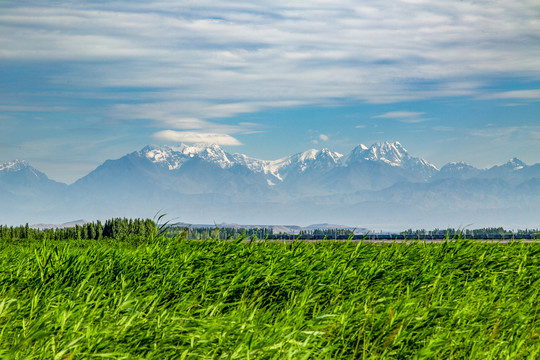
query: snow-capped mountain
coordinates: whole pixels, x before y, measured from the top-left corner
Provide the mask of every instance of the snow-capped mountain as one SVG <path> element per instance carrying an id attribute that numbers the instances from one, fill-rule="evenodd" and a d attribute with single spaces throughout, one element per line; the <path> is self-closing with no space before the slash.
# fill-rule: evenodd
<path id="1" fill-rule="evenodd" d="M 166 167 L 170 170 L 178 170 L 187 162 L 197 160 L 206 163 L 215 165 L 223 169 L 241 168 L 255 174 L 262 174 L 266 179 L 268 186 L 283 181 L 278 171 L 280 167 L 276 165 L 276 161 L 261 160 L 249 157 L 243 154 L 231 154 L 224 151 L 219 145 L 211 145 L 200 143 L 189 146 L 181 143 L 179 146 L 163 146 L 159 147 L 150 145 L 142 149 L 138 154 L 149 159 L 155 164 Z"/>
<path id="2" fill-rule="evenodd" d="M 511 184 L 516 185 L 534 178 L 540 178 L 540 164 L 530 165 L 525 164 L 525 163 L 517 158 L 513 158 L 504 164 L 500 165 L 496 165 L 490 168 L 478 170 L 476 177 L 483 178 L 488 178 L 492 179 L 501 178 Z"/>
<path id="3" fill-rule="evenodd" d="M 396 141 L 397 142 L 378 142 L 368 147 L 362 144 L 353 149 L 346 159 L 347 164 L 359 161 L 379 161 L 392 166 L 396 166 L 405 167 L 412 162 L 420 161 L 422 163 L 436 170 L 436 167 L 423 159 L 412 157 L 400 143 Z"/>
<path id="4" fill-rule="evenodd" d="M 411 157 L 406 150 L 405 150 L 399 142 L 385 142 L 383 143 L 376 143 L 368 147 L 362 144 L 353 149 L 347 158 L 347 163 L 351 163 L 359 161 L 380 161 L 392 166 L 403 166 L 403 163 Z"/>
<path id="5" fill-rule="evenodd" d="M 341 160 L 343 155 L 325 148 L 320 150 L 311 149 L 304 152 L 270 162 L 268 166 L 270 173 L 276 176 L 277 180 L 269 179 L 276 190 L 281 192 L 292 198 L 298 198 L 310 194 L 315 194 L 321 192 L 331 192 L 327 179 L 331 176 L 333 170 L 342 166 Z"/>
<path id="6" fill-rule="evenodd" d="M 415 178 L 426 181 L 438 171 L 437 167 L 422 158 L 412 157 L 402 145 L 397 141 L 392 143 L 390 142 L 376 143 L 368 147 L 362 144 L 353 149 L 350 154 L 346 157 L 345 162 L 348 165 L 368 161 L 382 163 L 394 167 L 398 167 L 410 171 L 414 175 L 410 179 Z"/>
<path id="7" fill-rule="evenodd" d="M 471 165 L 464 162 L 451 162 L 441 167 L 440 171 L 434 175 L 434 179 L 456 178 L 459 179 L 466 179 L 479 176 L 481 174 L 481 170 L 476 168 Z"/>
<path id="8" fill-rule="evenodd" d="M 323 173 L 341 165 L 341 159 L 344 155 L 328 150 L 326 147 L 320 150 L 312 149 L 270 162 L 269 167 L 271 173 L 275 174 L 283 181 L 293 181 L 293 178 L 309 176 L 316 172 Z"/>
<path id="9" fill-rule="evenodd" d="M 527 166 L 525 163 L 518 159 L 519 158 L 514 157 L 502 166 L 503 167 L 509 170 L 515 171 L 520 170 Z"/>
<path id="10" fill-rule="evenodd" d="M 326 148 L 320 149 L 322 150 L 311 149 L 304 152 L 293 155 L 289 157 L 271 162 L 272 166 L 279 170 L 287 169 L 289 172 L 292 167 L 299 172 L 304 172 L 311 169 L 324 170 L 338 166 L 343 155 L 336 152 L 333 152 Z"/>
<path id="11" fill-rule="evenodd" d="M 531 177 L 529 173 L 535 169 L 530 169 L 527 165 L 517 158 L 513 158 L 504 164 L 500 165 L 496 165 L 490 168 L 483 171 L 482 176 L 488 178 L 495 178 L 504 177 L 509 181 L 513 183 L 520 182 L 524 180 Z M 537 173 L 540 175 L 540 172 Z"/>
<path id="12" fill-rule="evenodd" d="M 0 165 L 0 223 L 10 223 L 31 221 L 32 216 L 37 214 L 41 215 L 51 210 L 59 199 L 63 199 L 68 186 L 50 179 L 43 173 L 33 167 L 25 161 L 19 161 L 17 160 Z"/>
<path id="13" fill-rule="evenodd" d="M 399 173 L 411 172 L 406 176 L 402 176 L 403 179 L 415 179 L 419 176 L 423 181 L 437 170 L 435 166 L 421 159 L 410 156 L 406 150 L 399 142 L 391 143 L 375 143 L 369 148 L 363 145 L 358 146 L 346 158 L 341 154 L 325 148 L 318 150 L 312 149 L 276 160 L 263 160 L 249 157 L 243 154 L 230 154 L 217 145 L 198 144 L 192 145 L 181 144 L 177 146 L 148 146 L 123 158 L 125 162 L 131 162 L 133 167 L 145 168 L 144 173 L 153 178 L 156 172 L 178 172 L 187 164 L 197 162 L 216 166 L 224 170 L 239 169 L 264 176 L 268 185 L 272 186 L 306 180 L 307 177 L 320 176 L 325 174 L 336 168 L 346 167 L 359 162 L 368 162 L 375 163 L 390 167 L 387 172 L 397 171 Z"/>
<path id="14" fill-rule="evenodd" d="M 0 164 L 0 172 L 4 173 L 11 172 L 15 172 L 20 171 L 25 168 L 29 166 L 27 162 L 26 161 L 14 160 L 16 161 L 9 162 L 2 164 Z"/>
<path id="15" fill-rule="evenodd" d="M 48 178 L 46 175 L 30 165 L 25 161 L 17 160 L 0 165 L 0 183 L 4 189 L 14 194 L 34 195 L 40 193 L 44 193 L 60 191 L 66 187 L 66 185 L 54 181 Z"/>
<path id="16" fill-rule="evenodd" d="M 41 172 L 31 166 L 25 161 L 17 160 L 0 165 L 0 176 L 10 176 L 7 174 L 18 174 L 18 176 L 24 175 L 30 179 L 47 179 L 47 176 Z"/>
<path id="17" fill-rule="evenodd" d="M 140 155 L 145 157 L 155 164 L 166 167 L 170 170 L 179 169 L 186 161 L 197 158 L 216 165 L 222 168 L 228 168 L 234 165 L 235 161 L 231 155 L 225 152 L 222 148 L 217 145 L 196 144 L 192 146 L 182 144 L 179 146 L 174 147 L 166 146 L 161 146 L 161 147 L 149 145 L 138 152 Z"/>
<path id="18" fill-rule="evenodd" d="M 426 160 L 410 155 L 398 141 L 356 146 L 347 156 L 325 149 L 312 149 L 276 160 L 261 160 L 242 154 L 231 154 L 216 145 L 203 144 L 170 146 L 147 146 L 115 160 L 108 160 L 70 186 L 54 182 L 26 162 L 16 161 L 0 165 L 0 222 L 17 221 L 41 222 L 58 221 L 58 216 L 94 219 L 114 216 L 151 217 L 161 210 L 191 222 L 223 221 L 249 223 L 312 223 L 389 224 L 409 227 L 428 223 L 443 227 L 459 221 L 463 224 L 474 222 L 488 225 L 490 218 L 501 221 L 511 213 L 514 223 L 531 227 L 540 211 L 540 164 L 528 165 L 515 158 L 504 164 L 481 170 L 462 162 L 448 163 L 439 170 Z M 490 223 L 499 226 L 503 223 Z"/>
<path id="19" fill-rule="evenodd" d="M 164 146 L 146 146 L 142 150 L 134 152 L 116 160 L 109 160 L 84 177 L 73 184 L 73 188 L 86 189 L 90 192 L 100 189 L 110 189 L 116 192 L 126 191 L 137 192 L 147 195 L 160 196 L 165 192 L 183 194 L 223 194 L 243 197 L 260 196 L 267 192 L 268 186 L 264 177 L 236 161 L 232 155 L 225 152 L 217 145 L 206 145 L 198 144 L 191 146 L 182 144 L 176 147 Z"/>
<path id="20" fill-rule="evenodd" d="M 298 175 L 307 171 L 325 171 L 339 165 L 343 155 L 326 149 L 319 150 L 311 149 L 304 152 L 276 160 L 262 160 L 249 157 L 243 154 L 229 154 L 217 145 L 197 144 L 190 146 L 183 144 L 179 146 L 147 146 L 137 153 L 148 159 L 154 164 L 172 170 L 178 170 L 188 161 L 198 159 L 207 163 L 216 165 L 223 169 L 230 169 L 234 167 L 244 167 L 253 173 L 264 174 L 269 185 L 274 185 L 281 182 L 288 176 Z"/>

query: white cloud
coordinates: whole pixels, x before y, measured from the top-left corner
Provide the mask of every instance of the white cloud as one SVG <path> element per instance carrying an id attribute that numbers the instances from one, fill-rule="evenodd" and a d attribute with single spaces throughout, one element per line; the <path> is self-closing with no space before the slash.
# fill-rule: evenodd
<path id="1" fill-rule="evenodd" d="M 504 0 L 465 2 L 459 0 L 431 1 L 398 0 L 394 2 L 338 0 L 333 1 L 273 0 L 241 1 L 237 0 L 184 2 L 165 0 L 144 3 L 120 0 L 111 2 L 65 2 L 48 6 L 44 3 L 4 5 L 0 14 L 0 61 L 57 64 L 58 71 L 45 76 L 53 87 L 78 87 L 86 89 L 119 89 L 110 96 L 124 95 L 114 108 L 115 118 L 128 119 L 134 114 L 151 120 L 163 128 L 212 130 L 212 120 L 273 108 L 309 104 L 327 104 L 343 98 L 376 103 L 385 103 L 441 97 L 464 96 L 521 99 L 538 99 L 538 90 L 490 94 L 485 91 L 491 77 L 517 77 L 540 81 L 540 44 L 537 40 L 540 29 L 540 10 L 537 0 L 508 1 Z M 426 119 L 410 117 L 394 118 L 412 122 Z M 153 90 L 142 94 L 131 92 L 132 88 Z"/>
<path id="2" fill-rule="evenodd" d="M 479 129 L 473 129 L 470 133 L 471 135 L 486 138 L 509 138 L 514 136 L 522 130 L 518 127 L 499 127 L 495 128 L 490 126 L 489 128 Z"/>
<path id="3" fill-rule="evenodd" d="M 191 86 L 198 80 L 207 90 L 220 84 L 220 78 L 237 78 L 227 86 L 233 93 L 235 87 L 251 80 L 264 80 L 255 85 L 265 93 L 272 90 L 274 80 L 298 79 L 302 81 L 287 84 L 297 97 L 303 97 L 298 92 L 305 85 L 320 87 L 307 97 L 317 96 L 323 85 L 336 81 L 343 94 L 368 96 L 369 84 L 374 81 L 379 89 L 392 89 L 401 96 L 403 90 L 409 90 L 408 79 L 435 79 L 446 83 L 460 77 L 485 73 L 533 72 L 537 77 L 539 45 L 522 40 L 527 36 L 535 36 L 540 29 L 537 19 L 540 11 L 531 0 L 518 3 L 503 1 L 469 3 L 453 0 L 435 4 L 399 1 L 391 3 L 374 2 L 361 4 L 345 0 L 331 2 L 267 1 L 253 4 L 230 0 L 221 4 L 201 1 L 185 6 L 163 1 L 142 6 L 125 1 L 118 1 L 107 5 L 91 2 L 76 6 L 60 6 L 6 7 L 0 17 L 5 36 L 0 38 L 0 57 L 16 59 L 87 60 L 132 59 L 134 64 L 119 64 L 125 68 L 110 80 L 131 83 L 140 82 L 162 86 L 187 84 Z M 125 77 L 126 72 L 137 76 Z"/>
<path id="4" fill-rule="evenodd" d="M 323 141 L 327 141 L 329 138 L 328 136 L 324 134 L 320 134 L 319 137 L 319 139 Z"/>
<path id="5" fill-rule="evenodd" d="M 379 115 L 373 117 L 376 118 L 381 118 L 400 119 L 405 118 L 405 119 L 413 117 L 418 117 L 424 114 L 423 112 L 419 112 L 399 111 L 391 111 L 393 112 L 389 112 Z"/>
<path id="6" fill-rule="evenodd" d="M 399 111 L 393 111 L 372 117 L 374 118 L 393 119 L 401 122 L 410 123 L 416 123 L 426 121 L 430 119 L 421 117 L 426 113 L 421 112 Z"/>
<path id="7" fill-rule="evenodd" d="M 540 89 L 530 89 L 528 90 L 520 90 L 501 92 L 490 94 L 486 94 L 478 98 L 482 99 L 508 99 L 531 100 L 540 100 Z M 524 105 L 522 104 L 507 104 L 510 105 Z"/>
<path id="8" fill-rule="evenodd" d="M 511 140 L 522 145 L 528 143 L 533 145 L 530 149 L 531 154 L 534 153 L 540 153 L 540 149 L 537 145 L 540 138 L 540 126 L 532 125 L 534 126 L 529 125 L 525 126 L 506 126 L 500 127 L 492 126 L 488 126 L 484 128 L 470 130 L 470 135 L 483 138 L 490 139 L 497 141 L 503 141 L 508 144 Z"/>
<path id="9" fill-rule="evenodd" d="M 242 143 L 235 138 L 227 134 L 210 133 L 187 131 L 182 131 L 164 130 L 155 133 L 152 137 L 156 140 L 160 141 L 169 142 L 199 143 L 208 143 L 222 145 L 242 145 Z"/>
<path id="10" fill-rule="evenodd" d="M 268 102 L 258 102 L 254 103 L 244 102 L 239 102 L 224 104 L 216 104 L 209 101 L 203 101 L 185 100 L 181 100 L 155 101 L 150 103 L 118 104 L 114 106 L 112 113 L 114 117 L 127 120 L 138 119 L 144 119 L 151 120 L 155 126 L 169 128 L 186 130 L 193 129 L 204 129 L 208 131 L 213 131 L 233 133 L 240 133 L 253 132 L 253 128 L 257 127 L 257 124 L 243 122 L 237 125 L 231 125 L 202 119 L 215 119 L 231 117 L 242 114 L 256 111 L 258 109 L 262 109 L 271 107 L 294 106 L 299 104 L 285 101 L 276 103 Z"/>

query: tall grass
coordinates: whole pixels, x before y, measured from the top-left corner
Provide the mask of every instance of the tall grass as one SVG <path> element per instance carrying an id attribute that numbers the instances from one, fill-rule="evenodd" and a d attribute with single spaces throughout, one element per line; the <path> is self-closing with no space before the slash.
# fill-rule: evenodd
<path id="1" fill-rule="evenodd" d="M 378 244 L 343 242 L 293 243 L 226 241 L 184 241 L 159 238 L 152 243 L 116 242 L 112 240 L 92 241 L 11 241 L 0 244 L 0 355 L 9 359 L 81 359 L 85 358 L 196 359 L 216 358 L 231 359 L 281 358 L 408 359 L 540 359 L 540 243 L 487 244 L 463 240 L 438 244 Z"/>

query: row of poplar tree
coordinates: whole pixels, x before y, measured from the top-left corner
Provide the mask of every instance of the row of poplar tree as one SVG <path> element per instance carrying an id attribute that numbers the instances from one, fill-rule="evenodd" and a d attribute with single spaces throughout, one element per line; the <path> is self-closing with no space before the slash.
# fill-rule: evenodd
<path id="1" fill-rule="evenodd" d="M 183 236 L 187 239 L 194 239 L 198 240 L 211 238 L 220 239 L 237 238 L 241 236 L 248 237 L 255 237 L 262 239 L 273 236 L 273 230 L 270 228 L 242 228 L 224 227 L 220 228 L 216 227 L 194 227 L 176 226 L 173 224 L 167 228 L 166 235 L 170 237 L 177 236 Z"/>
<path id="2" fill-rule="evenodd" d="M 139 219 L 116 218 L 105 221 L 104 224 L 99 221 L 87 223 L 83 225 L 77 225 L 74 227 L 43 229 L 36 229 L 31 227 L 27 224 L 23 226 L 4 226 L 0 225 L 0 239 L 47 239 L 64 240 L 79 239 L 98 240 L 104 238 L 108 238 L 121 239 L 133 237 L 151 237 L 156 236 L 158 230 L 155 222 L 150 219 Z"/>

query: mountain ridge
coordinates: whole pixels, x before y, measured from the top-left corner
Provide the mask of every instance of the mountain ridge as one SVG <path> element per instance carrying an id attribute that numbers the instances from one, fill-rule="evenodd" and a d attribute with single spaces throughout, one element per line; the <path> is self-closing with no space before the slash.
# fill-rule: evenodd
<path id="1" fill-rule="evenodd" d="M 463 162 L 448 163 L 439 169 L 424 159 L 410 155 L 399 142 L 382 142 L 368 146 L 360 144 L 344 155 L 327 149 L 311 149 L 275 160 L 263 160 L 236 153 L 232 154 L 215 145 L 202 144 L 167 146 L 149 145 L 113 160 L 107 160 L 93 170 L 70 185 L 55 182 L 23 160 L 0 165 L 0 192 L 3 202 L 0 212 L 0 221 L 44 223 L 59 223 L 57 216 L 97 219 L 120 216 L 151 217 L 163 209 L 192 223 L 205 223 L 212 220 L 230 223 L 348 223 L 366 227 L 367 223 L 388 227 L 402 225 L 408 228 L 415 222 L 420 226 L 441 226 L 446 221 L 496 223 L 510 219 L 519 225 L 538 226 L 535 214 L 540 212 L 540 164 L 528 165 L 516 158 L 487 169 L 479 169 Z"/>
<path id="2" fill-rule="evenodd" d="M 225 151 L 218 145 L 214 144 L 197 143 L 193 145 L 180 144 L 176 146 L 164 145 L 146 145 L 142 149 L 123 156 L 136 155 L 147 157 L 152 163 L 167 167 L 170 170 L 175 170 L 181 167 L 186 161 L 197 157 L 217 165 L 223 168 L 227 168 L 237 165 L 242 165 L 253 171 L 268 174 L 272 174 L 277 178 L 281 178 L 277 170 L 293 165 L 299 165 L 300 171 L 304 172 L 309 168 L 307 163 L 314 162 L 316 166 L 321 166 L 321 157 L 325 157 L 325 161 L 331 159 L 331 165 L 337 167 L 345 167 L 353 163 L 365 161 L 380 162 L 394 167 L 415 166 L 424 166 L 433 172 L 430 176 L 439 172 L 445 168 L 460 166 L 480 171 L 493 171 L 501 169 L 520 170 L 536 166 L 540 167 L 540 163 L 528 165 L 516 157 L 509 160 L 505 163 L 482 169 L 461 161 L 455 161 L 447 163 L 440 169 L 423 158 L 411 156 L 405 148 L 398 141 L 392 142 L 376 142 L 369 147 L 361 144 L 352 149 L 350 153 L 346 155 L 331 151 L 327 148 L 317 149 L 311 149 L 275 160 L 264 160 L 237 153 L 232 154 Z M 0 174 L 6 171 L 18 171 L 28 167 L 38 177 L 46 175 L 32 166 L 26 160 L 14 160 L 0 165 Z M 94 171 L 108 161 L 115 160 L 106 160 L 103 164 L 99 165 Z"/>

